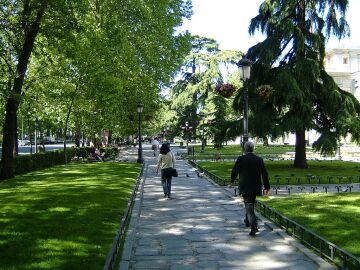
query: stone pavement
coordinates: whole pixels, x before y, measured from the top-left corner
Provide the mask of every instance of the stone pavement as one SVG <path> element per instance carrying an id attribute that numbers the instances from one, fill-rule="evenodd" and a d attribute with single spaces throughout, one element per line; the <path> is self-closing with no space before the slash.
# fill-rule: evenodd
<path id="1" fill-rule="evenodd" d="M 185 160 L 178 160 L 176 165 L 180 177 L 173 178 L 172 189 L 173 200 L 163 198 L 160 176 L 155 173 L 155 160 L 149 147 L 145 146 L 143 151 L 146 164 L 142 185 L 137 195 L 119 269 L 167 269 L 171 270 L 182 269 L 289 269 L 336 269 L 330 265 L 276 228 L 272 231 L 270 222 L 261 217 L 259 224 L 259 232 L 255 238 L 248 236 L 249 230 L 243 223 L 245 210 L 239 198 L 204 178 L 199 178 L 192 167 Z"/>

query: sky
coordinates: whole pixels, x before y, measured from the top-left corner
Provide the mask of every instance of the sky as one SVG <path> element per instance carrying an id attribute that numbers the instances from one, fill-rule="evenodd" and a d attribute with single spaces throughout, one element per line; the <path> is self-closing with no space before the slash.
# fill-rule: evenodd
<path id="1" fill-rule="evenodd" d="M 265 38 L 262 34 L 258 33 L 250 37 L 248 33 L 248 27 L 251 19 L 257 15 L 259 7 L 263 0 L 192 0 L 193 4 L 193 15 L 191 20 L 185 20 L 181 29 L 184 30 L 189 30 L 191 34 L 215 39 L 219 44 L 221 50 L 239 50 L 245 53 L 252 46 L 263 40 Z M 342 45 L 360 46 L 360 16 L 358 11 L 360 10 L 360 0 L 349 0 L 349 8 L 346 15 L 347 20 L 350 27 L 351 37 L 343 40 L 339 42 L 337 39 L 331 38 L 326 46 L 328 49 Z"/>

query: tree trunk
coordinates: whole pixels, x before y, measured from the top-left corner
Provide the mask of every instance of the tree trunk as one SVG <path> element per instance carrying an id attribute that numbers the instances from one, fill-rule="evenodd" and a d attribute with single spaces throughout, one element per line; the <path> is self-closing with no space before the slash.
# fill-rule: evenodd
<path id="1" fill-rule="evenodd" d="M 73 94 L 72 97 L 68 110 L 65 123 L 64 134 L 64 157 L 65 163 L 67 163 L 66 142 L 66 138 L 68 127 L 68 126 L 70 115 L 72 111 L 73 106 L 76 96 L 78 89 L 79 89 L 80 81 L 81 78 L 79 78 L 79 80 L 78 84 L 77 84 Z"/>
<path id="2" fill-rule="evenodd" d="M 81 130 L 80 121 L 79 123 L 78 119 L 76 119 L 75 128 L 75 145 L 76 147 L 80 147 L 81 134 Z"/>
<path id="3" fill-rule="evenodd" d="M 268 138 L 269 137 L 265 136 L 261 139 L 263 139 L 263 145 L 265 146 L 269 146 L 269 143 Z"/>
<path id="4" fill-rule="evenodd" d="M 113 140 L 112 135 L 112 131 L 109 131 L 108 134 L 108 145 L 111 145 Z"/>
<path id="5" fill-rule="evenodd" d="M 308 168 L 308 166 L 306 156 L 306 145 L 305 134 L 305 130 L 296 130 L 296 137 L 295 154 L 294 167 L 297 168 L 304 168 L 302 169 Z"/>
<path id="6" fill-rule="evenodd" d="M 16 126 L 16 120 L 17 102 L 12 98 L 8 98 L 6 106 L 6 110 L 5 121 L 3 127 L 3 136 L 2 153 L 1 172 L 0 179 L 6 179 L 14 177 L 14 164 L 13 159 L 14 141 Z"/>
<path id="7" fill-rule="evenodd" d="M 20 53 L 13 85 L 12 91 L 6 103 L 6 109 L 5 120 L 3 126 L 3 133 L 2 156 L 0 179 L 14 178 L 14 139 L 16 135 L 17 125 L 17 119 L 16 115 L 20 101 L 21 93 L 28 64 L 34 44 L 37 35 L 39 31 L 40 24 L 48 2 L 44 0 L 38 10 L 34 21 L 32 22 L 27 21 L 32 16 L 26 16 L 25 26 L 23 30 L 25 35 L 24 42 Z M 23 13 L 31 12 L 29 5 L 27 10 Z"/>

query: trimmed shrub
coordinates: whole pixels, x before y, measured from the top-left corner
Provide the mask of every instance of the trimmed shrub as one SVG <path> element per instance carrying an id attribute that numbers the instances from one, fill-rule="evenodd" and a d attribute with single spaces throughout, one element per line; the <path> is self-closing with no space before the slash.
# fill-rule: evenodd
<path id="1" fill-rule="evenodd" d="M 111 160 L 115 159 L 118 155 L 118 151 L 119 151 L 117 147 L 104 147 L 106 148 L 101 148 L 99 149 L 101 153 L 101 154 L 105 153 L 104 157 L 106 158 L 104 159 L 111 159 Z"/>
<path id="2" fill-rule="evenodd" d="M 38 153 L 30 155 L 22 155 L 14 157 L 15 167 L 15 173 L 16 175 L 25 173 L 29 172 L 62 164 L 65 164 L 64 153 L 63 149 L 58 151 L 53 151 Z M 67 152 L 67 156 L 70 156 L 72 151 L 69 149 Z"/>
<path id="3" fill-rule="evenodd" d="M 58 165 L 65 164 L 64 150 L 58 150 L 56 151 L 52 151 L 26 155 L 20 155 L 15 157 L 14 160 L 15 175 L 22 174 L 41 169 L 47 168 Z M 68 163 L 74 156 L 82 157 L 84 159 L 90 156 L 91 147 L 87 147 L 77 148 L 72 147 L 66 149 L 66 154 Z M 109 147 L 105 148 L 100 148 L 101 153 L 105 153 L 105 159 L 115 159 L 118 153 L 118 149 L 115 147 Z"/>

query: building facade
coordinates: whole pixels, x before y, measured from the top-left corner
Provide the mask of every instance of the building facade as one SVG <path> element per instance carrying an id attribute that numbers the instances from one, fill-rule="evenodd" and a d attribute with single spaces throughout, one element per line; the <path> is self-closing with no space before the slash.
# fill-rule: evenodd
<path id="1" fill-rule="evenodd" d="M 356 46 L 340 45 L 339 47 L 330 49 L 327 50 L 324 64 L 327 73 L 332 76 L 340 88 L 351 93 L 360 101 L 360 46 Z M 310 144 L 317 140 L 320 135 L 313 130 L 311 130 L 306 132 L 306 138 Z M 295 134 L 289 134 L 283 137 L 280 143 L 284 143 L 295 144 Z M 344 142 L 351 140 L 347 138 Z"/>
<path id="2" fill-rule="evenodd" d="M 325 59 L 325 68 L 328 74 L 332 76 L 340 88 L 351 93 L 360 101 L 360 46 L 350 46 L 342 45 L 338 47 L 330 49 L 327 51 Z"/>

